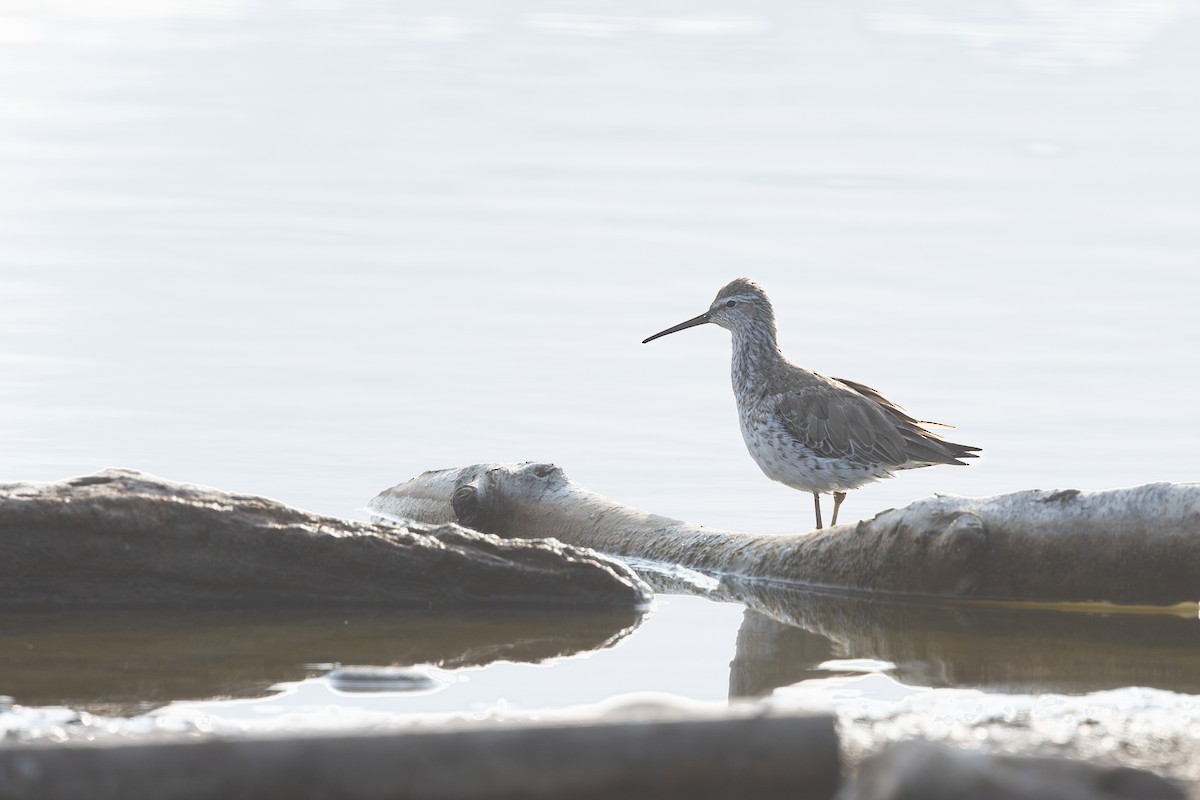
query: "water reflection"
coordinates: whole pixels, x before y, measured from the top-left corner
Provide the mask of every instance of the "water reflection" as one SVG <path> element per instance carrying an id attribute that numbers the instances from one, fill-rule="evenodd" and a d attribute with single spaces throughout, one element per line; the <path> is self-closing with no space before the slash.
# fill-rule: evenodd
<path id="1" fill-rule="evenodd" d="M 533 663 L 613 646 L 641 622 L 641 613 L 629 610 L 580 614 L 457 613 L 404 616 L 378 611 L 357 610 L 341 612 L 298 613 L 284 611 L 222 612 L 8 613 L 0 617 L 0 695 L 10 695 L 23 705 L 61 705 L 108 714 L 130 714 L 181 699 L 254 697 L 266 694 L 271 686 L 324 673 L 334 663 L 406 666 L 426 663 L 446 669 L 485 665 L 498 661 Z"/>
<path id="2" fill-rule="evenodd" d="M 300 613 L 282 611 L 218 612 L 25 613 L 0 616 L 0 693 L 25 706 L 63 705 L 106 715 L 132 715 L 179 700 L 262 698 L 281 682 L 308 687 L 307 694 L 267 697 L 247 712 L 245 704 L 210 704 L 203 709 L 211 715 L 282 713 L 285 727 L 312 715 L 323 718 L 332 703 L 348 710 L 408 714 L 473 711 L 500 703 L 526 709 L 570 706 L 651 686 L 699 700 L 768 699 L 779 689 L 864 671 L 887 671 L 888 686 L 975 688 L 993 692 L 1082 694 L 1133 685 L 1200 694 L 1200 622 L 1186 617 L 1091 614 L 889 601 L 729 580 L 709 582 L 645 573 L 663 595 L 640 635 L 643 616 L 629 611 L 587 615 L 474 613 L 403 616 L 376 611 Z M 444 696 L 417 665 L 464 671 L 468 681 Z M 353 685 L 340 685 L 330 670 L 339 664 Z M 681 654 L 678 642 L 706 639 L 707 643 Z M 595 657 L 558 659 L 598 652 Z"/>
<path id="3" fill-rule="evenodd" d="M 826 636 L 784 623 L 747 607 L 738 633 L 735 659 L 730 663 L 729 698 L 755 698 L 769 696 L 775 689 L 826 674 L 817 667 L 834 655 L 834 642 Z"/>
<path id="4" fill-rule="evenodd" d="M 761 697 L 780 687 L 831 673 L 819 665 L 831 659 L 872 659 L 894 663 L 893 676 L 904 684 L 937 687 L 976 688 L 1014 693 L 1039 692 L 1083 693 L 1134 685 L 1194 694 L 1200 691 L 1200 623 L 1193 619 L 1164 615 L 1102 614 L 905 602 L 895 602 L 726 580 L 720 592 L 748 604 L 730 674 L 730 697 Z"/>

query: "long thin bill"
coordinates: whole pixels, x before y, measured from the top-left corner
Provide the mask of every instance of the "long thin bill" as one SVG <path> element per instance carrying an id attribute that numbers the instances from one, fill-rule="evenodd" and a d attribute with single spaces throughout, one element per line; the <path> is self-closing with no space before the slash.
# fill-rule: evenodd
<path id="1" fill-rule="evenodd" d="M 669 334 L 710 322 L 707 312 L 705 313 L 650 336 L 642 342 L 644 344 Z"/>

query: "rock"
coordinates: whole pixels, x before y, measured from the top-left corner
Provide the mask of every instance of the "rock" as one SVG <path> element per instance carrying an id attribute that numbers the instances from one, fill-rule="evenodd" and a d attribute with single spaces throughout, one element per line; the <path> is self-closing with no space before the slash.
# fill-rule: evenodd
<path id="1" fill-rule="evenodd" d="M 331 671 L 326 677 L 331 687 L 339 691 L 349 693 L 420 692 L 432 690 L 439 687 L 439 683 L 427 670 L 410 667 L 382 666 L 363 665 L 365 666 L 342 666 Z"/>
<path id="2" fill-rule="evenodd" d="M 558 468 L 547 464 L 482 464 L 456 469 L 432 471 L 378 494 L 368 505 L 380 517 L 407 517 L 433 523 L 456 522 L 506 537 L 550 537 L 605 553 L 674 563 L 712 574 L 867 591 L 960 598 L 1035 601 L 1098 601 L 1152 605 L 1195 604 L 1200 590 L 1200 484 L 1156 484 L 1097 492 L 1034 490 L 987 498 L 937 496 L 876 515 L 873 519 L 799 535 L 759 535 L 715 530 L 629 508 L 578 486 Z"/>
<path id="3" fill-rule="evenodd" d="M 1061 758 L 991 755 L 961 751 L 919 740 L 911 740 L 894 745 L 863 762 L 855 778 L 836 795 L 836 800 L 1121 800 L 1187 800 L 1182 790 L 1152 773 L 1125 767 L 1101 767 Z"/>
<path id="4" fill-rule="evenodd" d="M 836 791 L 839 778 L 837 739 L 832 717 L 813 715 L 764 716 L 726 711 L 719 716 L 697 719 L 675 714 L 658 719 L 612 720 L 531 724 L 497 724 L 395 734 L 305 736 L 282 739 L 225 739 L 145 745 L 77 745 L 0 747 L 0 797 L 4 800 L 141 800 L 223 800 L 227 798 L 276 797 L 303 800 L 334 797 L 345 800 L 394 798 L 520 800 L 547 798 L 652 800 L 725 800 L 732 797 L 826 800 Z"/>
<path id="5" fill-rule="evenodd" d="M 464 607 L 636 607 L 650 601 L 649 588 L 624 564 L 554 541 L 510 541 L 451 525 L 379 525 L 315 515 L 267 499 L 163 480 L 129 470 L 106 470 L 95 475 L 52 483 L 12 483 L 0 485 L 0 608 L 116 605 L 163 606 L 259 605 L 328 606 L 371 604 L 422 610 Z"/>

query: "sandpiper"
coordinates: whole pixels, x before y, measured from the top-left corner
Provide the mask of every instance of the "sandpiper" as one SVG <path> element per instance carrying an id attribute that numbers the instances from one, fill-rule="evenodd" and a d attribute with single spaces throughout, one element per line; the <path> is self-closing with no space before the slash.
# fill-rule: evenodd
<path id="1" fill-rule="evenodd" d="M 750 279 L 738 278 L 720 290 L 707 312 L 644 339 L 643 344 L 669 334 L 710 322 L 732 332 L 732 382 L 744 440 L 753 459 L 770 479 L 814 495 L 816 528 L 822 528 L 820 494 L 832 493 L 834 501 L 831 525 L 835 525 L 846 491 L 889 476 L 896 471 L 942 464 L 965 465 L 960 459 L 975 457 L 980 448 L 947 441 L 923 426 L 939 424 L 915 419 L 871 387 L 847 379 L 827 377 L 792 363 L 778 349 L 774 309 L 764 290 Z"/>

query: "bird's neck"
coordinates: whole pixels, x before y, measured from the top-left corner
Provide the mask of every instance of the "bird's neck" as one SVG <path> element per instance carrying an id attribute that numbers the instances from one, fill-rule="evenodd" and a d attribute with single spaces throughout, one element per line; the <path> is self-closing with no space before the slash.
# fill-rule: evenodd
<path id="1" fill-rule="evenodd" d="M 732 376 L 735 392 L 741 388 L 745 388 L 764 385 L 764 381 L 784 359 L 778 348 L 774 324 L 767 326 L 756 326 L 752 329 L 734 330 L 732 336 Z"/>

